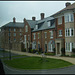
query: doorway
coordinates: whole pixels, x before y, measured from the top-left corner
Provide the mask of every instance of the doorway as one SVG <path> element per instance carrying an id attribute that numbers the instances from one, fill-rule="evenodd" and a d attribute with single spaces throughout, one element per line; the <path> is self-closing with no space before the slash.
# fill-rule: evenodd
<path id="1" fill-rule="evenodd" d="M 47 44 L 45 44 L 45 53 L 47 53 Z"/>
<path id="2" fill-rule="evenodd" d="M 57 54 L 60 54 L 60 43 L 57 43 Z"/>

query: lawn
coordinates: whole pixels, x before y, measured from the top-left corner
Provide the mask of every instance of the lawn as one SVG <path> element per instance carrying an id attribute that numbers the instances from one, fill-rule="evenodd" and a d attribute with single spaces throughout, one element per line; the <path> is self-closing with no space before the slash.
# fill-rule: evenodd
<path id="1" fill-rule="evenodd" d="M 41 69 L 49 69 L 60 68 L 69 66 L 73 65 L 73 64 L 66 61 L 60 59 L 46 58 L 41 59 L 41 57 L 24 57 L 26 58 L 21 58 L 9 60 L 4 60 L 4 63 L 9 66 L 20 69 L 33 69 L 31 70 L 36 69 L 34 70 Z"/>

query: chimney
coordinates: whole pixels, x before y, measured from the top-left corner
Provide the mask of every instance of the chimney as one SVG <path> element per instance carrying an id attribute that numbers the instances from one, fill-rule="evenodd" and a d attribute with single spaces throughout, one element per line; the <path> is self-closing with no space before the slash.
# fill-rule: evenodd
<path id="1" fill-rule="evenodd" d="M 26 20 L 24 17 L 23 21 L 25 24 L 25 20 Z"/>
<path id="2" fill-rule="evenodd" d="M 17 22 L 15 20 L 15 16 L 13 19 L 13 23 Z"/>
<path id="3" fill-rule="evenodd" d="M 44 13 L 39 14 L 41 15 L 41 20 L 44 19 Z"/>
<path id="4" fill-rule="evenodd" d="M 66 5 L 65 6 L 67 7 L 72 4 L 69 2 L 68 2 L 64 4 Z"/>
<path id="5" fill-rule="evenodd" d="M 32 17 L 32 20 L 35 21 L 36 17 Z"/>

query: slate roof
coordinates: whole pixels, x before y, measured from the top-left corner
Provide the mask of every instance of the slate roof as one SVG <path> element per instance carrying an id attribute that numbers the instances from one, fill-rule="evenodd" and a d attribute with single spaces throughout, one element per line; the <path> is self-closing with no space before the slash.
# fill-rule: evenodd
<path id="1" fill-rule="evenodd" d="M 17 23 L 10 22 L 1 27 L 24 27 L 24 23 L 16 22 Z"/>
<path id="2" fill-rule="evenodd" d="M 37 21 L 38 29 L 33 28 L 35 29 L 31 32 L 33 32 L 43 30 L 54 28 L 55 28 L 55 21 L 53 17 L 49 17 L 45 18 L 42 20 Z M 48 26 L 47 21 L 51 21 L 50 20 L 54 22 L 52 22 L 50 27 Z"/>
<path id="3" fill-rule="evenodd" d="M 27 20 L 28 23 L 31 28 L 34 28 L 37 21 L 29 20 Z"/>
<path id="4" fill-rule="evenodd" d="M 75 3 L 74 3 L 70 5 L 61 10 L 56 13 L 50 16 L 53 16 L 63 12 L 66 11 L 75 9 Z"/>

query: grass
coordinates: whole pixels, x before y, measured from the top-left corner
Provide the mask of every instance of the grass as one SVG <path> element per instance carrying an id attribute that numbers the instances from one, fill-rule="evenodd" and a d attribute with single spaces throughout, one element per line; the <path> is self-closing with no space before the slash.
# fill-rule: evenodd
<path id="1" fill-rule="evenodd" d="M 42 69 L 49 69 L 60 68 L 69 66 L 73 65 L 73 64 L 63 60 L 59 59 L 47 58 L 43 58 L 43 59 L 40 57 L 24 57 L 26 58 L 21 58 L 9 60 L 4 60 L 4 63 L 9 66 L 12 67 L 19 69 L 33 69 L 31 70 L 35 69 L 33 70 Z"/>

